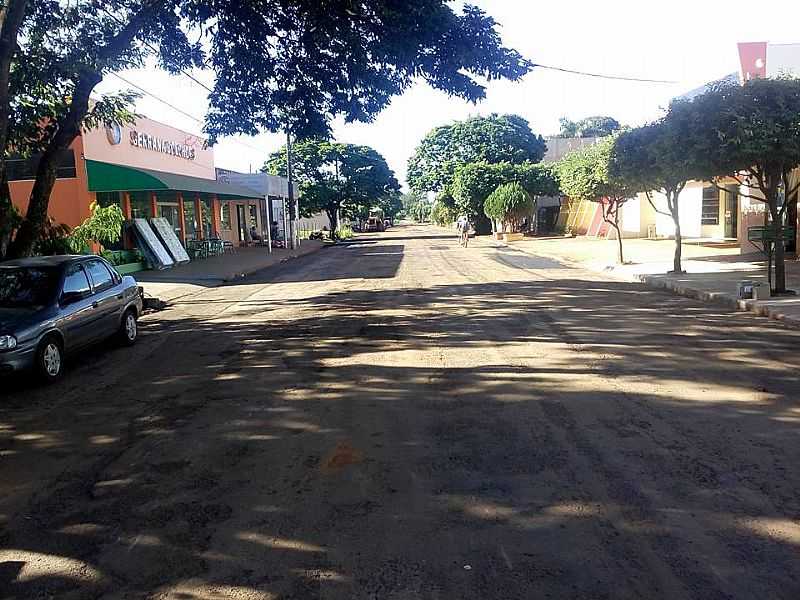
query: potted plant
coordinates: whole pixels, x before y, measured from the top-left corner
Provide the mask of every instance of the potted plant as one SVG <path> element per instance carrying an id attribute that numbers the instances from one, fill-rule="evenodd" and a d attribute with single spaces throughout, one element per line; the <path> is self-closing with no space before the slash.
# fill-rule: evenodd
<path id="1" fill-rule="evenodd" d="M 523 221 L 533 210 L 534 202 L 529 193 L 517 182 L 499 185 L 487 198 L 484 204 L 484 211 L 487 217 L 501 224 L 502 232 L 502 239 L 507 242 L 519 241 L 524 237 L 521 231 L 521 225 Z"/>

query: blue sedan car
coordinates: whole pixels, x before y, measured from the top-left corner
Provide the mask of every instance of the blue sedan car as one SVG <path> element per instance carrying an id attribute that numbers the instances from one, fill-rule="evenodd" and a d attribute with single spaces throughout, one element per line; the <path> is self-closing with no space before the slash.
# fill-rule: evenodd
<path id="1" fill-rule="evenodd" d="M 51 256 L 20 259 L 0 263 L 0 373 L 34 369 L 45 381 L 53 381 L 62 375 L 65 355 L 113 336 L 126 345 L 132 345 L 138 338 L 138 318 L 142 310 L 142 290 L 131 276 L 120 276 L 108 262 L 97 256 Z"/>

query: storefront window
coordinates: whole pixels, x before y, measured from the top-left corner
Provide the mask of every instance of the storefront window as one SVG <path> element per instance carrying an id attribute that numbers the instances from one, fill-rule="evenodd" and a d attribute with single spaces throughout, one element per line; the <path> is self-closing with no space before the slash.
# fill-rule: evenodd
<path id="1" fill-rule="evenodd" d="M 220 214 L 221 228 L 224 230 L 231 230 L 231 210 L 229 202 L 221 202 Z"/>
<path id="2" fill-rule="evenodd" d="M 196 239 L 197 235 L 197 227 L 194 201 L 191 199 L 184 199 L 184 213 L 186 233 L 186 239 Z"/>
<path id="3" fill-rule="evenodd" d="M 249 227 L 257 227 L 257 215 L 258 211 L 257 206 L 250 204 L 252 205 L 248 205 L 249 221 Z"/>
<path id="4" fill-rule="evenodd" d="M 201 199 L 202 213 L 203 228 L 204 238 L 212 238 L 212 220 L 213 216 L 211 210 L 211 202 L 207 199 Z"/>
<path id="5" fill-rule="evenodd" d="M 34 154 L 27 158 L 24 158 L 18 155 L 12 155 L 6 162 L 8 181 L 29 180 L 35 179 L 41 156 L 41 154 Z M 61 150 L 57 163 L 56 174 L 57 179 L 66 178 L 75 178 L 76 174 L 75 155 L 72 149 Z"/>
<path id="6" fill-rule="evenodd" d="M 122 201 L 120 192 L 96 192 L 96 201 L 99 206 L 104 208 L 113 205 L 118 205 L 122 209 Z"/>
<path id="7" fill-rule="evenodd" d="M 703 188 L 702 197 L 702 204 L 701 225 L 719 225 L 720 194 L 718 188 L 711 186 Z"/>
<path id="8" fill-rule="evenodd" d="M 151 213 L 150 192 L 131 192 L 130 197 L 132 218 L 141 218 L 148 219 L 154 217 Z"/>

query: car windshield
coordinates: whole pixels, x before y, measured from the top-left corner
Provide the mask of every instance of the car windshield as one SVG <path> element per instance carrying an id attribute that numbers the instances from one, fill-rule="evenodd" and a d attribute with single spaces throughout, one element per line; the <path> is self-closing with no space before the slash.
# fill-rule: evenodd
<path id="1" fill-rule="evenodd" d="M 57 272 L 56 268 L 40 267 L 0 267 L 0 308 L 32 308 L 44 305 L 51 301 L 54 297 L 57 285 Z"/>

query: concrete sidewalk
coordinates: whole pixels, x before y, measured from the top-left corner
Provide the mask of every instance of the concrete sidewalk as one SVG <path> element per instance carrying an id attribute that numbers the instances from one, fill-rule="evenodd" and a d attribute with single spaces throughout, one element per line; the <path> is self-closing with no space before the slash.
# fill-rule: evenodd
<path id="1" fill-rule="evenodd" d="M 762 284 L 761 290 L 768 290 L 766 259 L 758 253 L 742 255 L 738 247 L 722 243 L 683 243 L 682 250 L 684 275 L 670 275 L 675 244 L 673 240 L 654 240 L 634 239 L 624 240 L 624 252 L 627 263 L 623 265 L 616 264 L 617 241 L 580 237 L 571 237 L 542 239 L 530 238 L 509 245 L 517 250 L 554 259 L 577 266 L 604 273 L 616 279 L 641 282 L 650 286 L 670 290 L 681 295 L 723 304 L 737 310 L 750 311 L 800 327 L 800 296 L 790 296 L 760 300 L 737 300 L 737 283 L 745 280 Z M 800 263 L 792 257 L 786 260 L 787 288 L 800 291 Z M 499 245 L 504 243 L 486 239 L 488 244 Z"/>
<path id="2" fill-rule="evenodd" d="M 303 240 L 298 249 L 273 249 L 271 255 L 265 247 L 236 248 L 236 252 L 194 261 L 171 269 L 159 271 L 145 271 L 135 274 L 136 279 L 144 289 L 146 296 L 154 297 L 167 302 L 196 293 L 204 289 L 221 285 L 291 259 L 306 255 L 319 250 L 325 245 L 320 240 Z"/>

